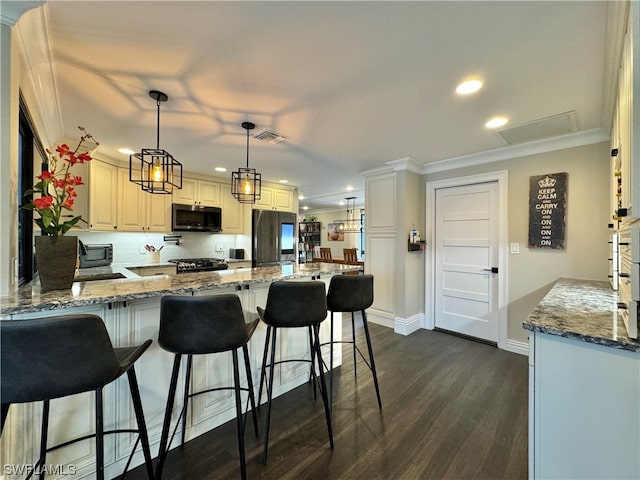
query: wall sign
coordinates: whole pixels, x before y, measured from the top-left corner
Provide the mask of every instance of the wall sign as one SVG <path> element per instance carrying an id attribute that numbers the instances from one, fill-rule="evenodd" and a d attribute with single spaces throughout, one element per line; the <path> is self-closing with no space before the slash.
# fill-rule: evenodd
<path id="1" fill-rule="evenodd" d="M 528 244 L 529 248 L 543 248 L 564 249 L 566 213 L 566 202 L 567 172 L 536 176 L 531 176 L 529 190 L 529 237 Z"/>

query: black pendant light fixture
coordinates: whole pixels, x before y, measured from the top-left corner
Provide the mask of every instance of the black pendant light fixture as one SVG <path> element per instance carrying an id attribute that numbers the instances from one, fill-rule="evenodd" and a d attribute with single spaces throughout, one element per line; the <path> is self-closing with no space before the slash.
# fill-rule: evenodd
<path id="1" fill-rule="evenodd" d="M 246 168 L 241 167 L 236 171 L 232 172 L 231 189 L 232 195 L 241 203 L 253 203 L 261 198 L 261 174 L 257 173 L 255 169 L 249 167 L 249 132 L 256 127 L 252 122 L 243 122 L 242 126 L 247 132 L 247 149 Z"/>
<path id="2" fill-rule="evenodd" d="M 141 152 L 130 155 L 129 168 L 129 175 L 130 181 L 140 185 L 142 190 L 154 194 L 171 194 L 173 190 L 182 188 L 182 164 L 175 159 L 170 153 L 164 150 L 159 148 L 160 128 L 160 103 L 168 100 L 168 96 L 164 93 L 156 90 L 151 90 L 148 95 L 155 100 L 157 104 L 157 139 L 156 148 L 142 148 Z"/>

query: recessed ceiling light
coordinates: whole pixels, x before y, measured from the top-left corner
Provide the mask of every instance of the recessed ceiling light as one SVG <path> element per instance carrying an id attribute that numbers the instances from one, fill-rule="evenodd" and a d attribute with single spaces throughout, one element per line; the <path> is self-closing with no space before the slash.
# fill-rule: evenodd
<path id="1" fill-rule="evenodd" d="M 347 185 L 345 188 L 346 191 L 353 191 L 354 189 L 355 188 L 351 185 Z"/>
<path id="2" fill-rule="evenodd" d="M 126 148 L 122 148 L 118 149 L 118 153 L 119 152 L 126 155 L 131 155 L 137 152 L 134 152 L 136 151 Z"/>
<path id="3" fill-rule="evenodd" d="M 456 93 L 461 95 L 465 95 L 473 93 L 479 90 L 483 86 L 483 82 L 474 78 L 473 80 L 469 80 L 464 82 L 457 86 Z"/>
<path id="4" fill-rule="evenodd" d="M 309 209 L 309 207 L 305 205 L 305 206 L 302 207 L 305 211 Z"/>
<path id="5" fill-rule="evenodd" d="M 489 120 L 485 123 L 485 127 L 492 129 L 498 128 L 505 125 L 507 122 L 508 124 L 508 118 L 504 117 L 494 117 Z"/>
<path id="6" fill-rule="evenodd" d="M 288 180 L 284 179 L 281 179 L 277 181 L 280 182 L 278 183 L 284 184 L 288 183 Z"/>
<path id="7" fill-rule="evenodd" d="M 226 168 L 222 167 L 215 167 L 215 169 L 214 170 L 218 172 L 226 172 L 227 170 Z"/>

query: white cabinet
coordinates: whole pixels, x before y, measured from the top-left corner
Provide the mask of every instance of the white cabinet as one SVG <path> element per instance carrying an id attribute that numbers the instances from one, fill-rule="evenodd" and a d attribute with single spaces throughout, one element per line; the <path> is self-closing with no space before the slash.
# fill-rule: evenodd
<path id="1" fill-rule="evenodd" d="M 89 162 L 89 230 L 112 231 L 117 230 L 118 181 L 118 167 L 95 159 Z"/>
<path id="2" fill-rule="evenodd" d="M 620 208 L 628 210 L 621 220 L 632 220 L 640 218 L 640 87 L 640 63 L 637 58 L 640 54 L 640 4 L 636 2 L 630 2 L 629 20 L 623 46 L 619 75 L 619 82 L 611 138 L 611 149 L 618 149 L 618 154 L 614 161 L 614 179 L 612 190 L 614 201 L 614 211 Z"/>
<path id="3" fill-rule="evenodd" d="M 640 398 L 640 353 L 613 348 L 538 332 L 530 334 L 531 347 L 529 360 L 530 370 L 529 401 L 529 477 L 535 479 L 583 479 L 640 478 L 640 436 L 637 429 L 640 424 L 640 410 L 637 403 Z"/>
<path id="4" fill-rule="evenodd" d="M 203 180 L 198 180 L 190 178 L 183 178 L 182 189 L 173 191 L 173 203 L 184 204 L 192 204 L 204 206 L 220 206 L 220 183 Z"/>
<path id="5" fill-rule="evenodd" d="M 244 234 L 245 228 L 245 204 L 238 202 L 231 194 L 231 185 L 221 184 L 221 191 L 222 225 L 222 232 L 226 234 Z"/>
<path id="6" fill-rule="evenodd" d="M 127 169 L 120 168 L 118 172 L 117 231 L 140 232 L 167 232 L 171 231 L 170 221 L 171 195 L 161 194 L 153 194 L 143 191 L 140 186 L 129 181 L 129 173 Z"/>
<path id="7" fill-rule="evenodd" d="M 265 186 L 263 185 L 261 189 L 261 199 L 256 200 L 255 207 L 257 209 L 264 209 L 281 211 L 292 212 L 294 211 L 294 202 L 293 191 L 275 187 Z"/>

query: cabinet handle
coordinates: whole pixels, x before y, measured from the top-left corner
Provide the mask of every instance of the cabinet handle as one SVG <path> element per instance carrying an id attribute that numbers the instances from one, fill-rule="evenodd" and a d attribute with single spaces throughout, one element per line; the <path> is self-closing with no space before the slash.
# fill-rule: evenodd
<path id="1" fill-rule="evenodd" d="M 117 229 L 117 225 L 113 225 L 115 226 L 112 228 Z"/>

